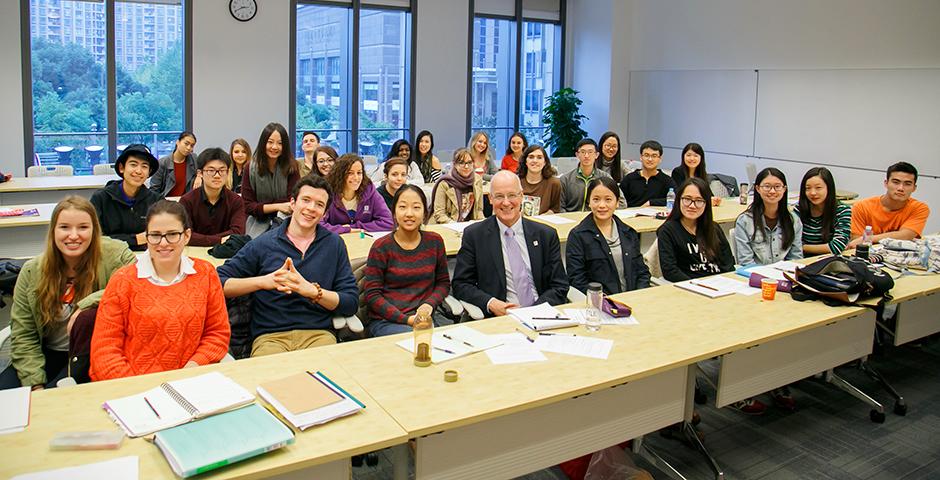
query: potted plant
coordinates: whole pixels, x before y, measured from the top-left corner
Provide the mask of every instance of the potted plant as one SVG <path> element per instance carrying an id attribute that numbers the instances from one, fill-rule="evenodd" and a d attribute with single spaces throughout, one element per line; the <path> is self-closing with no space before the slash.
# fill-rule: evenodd
<path id="1" fill-rule="evenodd" d="M 574 152 L 577 142 L 588 135 L 581 127 L 581 122 L 589 117 L 579 114 L 579 107 L 583 102 L 577 96 L 579 92 L 570 88 L 562 88 L 546 99 L 546 105 L 543 110 L 543 121 L 547 128 L 543 137 L 546 149 L 551 150 L 551 157 L 569 157 L 574 156 Z"/>

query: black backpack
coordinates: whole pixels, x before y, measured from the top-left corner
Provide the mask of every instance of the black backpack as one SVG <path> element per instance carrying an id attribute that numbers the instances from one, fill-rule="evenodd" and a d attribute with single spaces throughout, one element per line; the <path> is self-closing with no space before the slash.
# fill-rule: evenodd
<path id="1" fill-rule="evenodd" d="M 892 299 L 889 293 L 895 282 L 892 277 L 867 261 L 858 257 L 832 256 L 817 261 L 797 270 L 794 276 L 786 275 L 793 283 L 792 297 L 797 301 L 820 300 L 830 306 L 845 305 L 857 305 L 858 299 L 875 297 L 879 298 L 878 306 L 879 308 Z"/>
<path id="2" fill-rule="evenodd" d="M 27 259 L 0 259 L 0 308 L 4 308 L 5 306 L 2 296 L 12 295 L 19 273 Z"/>

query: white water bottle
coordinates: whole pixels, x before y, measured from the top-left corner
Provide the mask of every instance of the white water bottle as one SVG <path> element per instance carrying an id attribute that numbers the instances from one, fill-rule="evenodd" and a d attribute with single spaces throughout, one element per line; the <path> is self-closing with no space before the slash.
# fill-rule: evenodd
<path id="1" fill-rule="evenodd" d="M 666 206 L 667 212 L 671 212 L 674 206 L 675 200 L 675 193 L 673 188 L 670 188 L 666 196 Z"/>

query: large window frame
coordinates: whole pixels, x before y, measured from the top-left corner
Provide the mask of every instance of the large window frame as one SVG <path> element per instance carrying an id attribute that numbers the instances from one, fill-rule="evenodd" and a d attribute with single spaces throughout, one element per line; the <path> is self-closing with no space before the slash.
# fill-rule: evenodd
<path id="1" fill-rule="evenodd" d="M 117 3 L 125 3 L 120 0 L 97 0 L 105 5 L 106 60 L 105 64 L 106 104 L 106 125 L 107 149 L 109 161 L 118 156 L 119 135 L 152 135 L 153 137 L 179 134 L 178 130 L 166 131 L 153 130 L 136 132 L 119 130 L 117 114 L 117 86 L 116 17 Z M 31 14 L 30 0 L 20 0 L 21 59 L 22 65 L 24 143 L 24 171 L 34 164 L 37 156 L 34 152 L 34 125 L 32 57 Z M 183 20 L 182 46 L 183 100 L 183 130 L 192 130 L 193 113 L 192 108 L 192 56 L 193 0 L 180 0 L 182 4 Z M 103 136 L 99 128 L 86 132 L 52 133 L 49 135 L 92 136 Z"/>
<path id="2" fill-rule="evenodd" d="M 415 86 L 414 75 L 416 59 L 417 0 L 408 0 L 408 6 L 399 6 L 364 2 L 360 0 L 344 1 L 314 0 L 291 0 L 290 15 L 290 82 L 289 127 L 294 137 L 293 141 L 295 154 L 300 155 L 300 136 L 305 129 L 297 126 L 297 6 L 302 5 L 349 8 L 351 27 L 348 37 L 350 61 L 348 70 L 339 74 L 349 79 L 348 97 L 345 104 L 340 107 L 346 109 L 345 115 L 348 125 L 344 128 L 325 130 L 314 130 L 324 139 L 324 133 L 338 132 L 346 136 L 348 143 L 345 147 L 345 151 L 361 153 L 360 136 L 371 131 L 385 131 L 400 132 L 402 137 L 410 142 L 414 135 L 415 112 L 414 108 L 415 96 Z M 360 61 L 361 39 L 360 30 L 361 14 L 363 10 L 376 11 L 404 12 L 410 15 L 410 29 L 402 33 L 408 52 L 404 57 L 403 74 L 404 78 L 399 81 L 398 99 L 407 95 L 407 101 L 399 102 L 403 124 L 401 128 L 382 129 L 370 129 L 361 127 L 360 119 L 363 87 L 361 77 Z M 407 82 L 406 91 L 400 87 L 402 81 Z"/>
<path id="3" fill-rule="evenodd" d="M 523 105 L 526 100 L 524 92 L 525 70 L 527 63 L 523 52 L 526 32 L 524 27 L 530 22 L 560 26 L 559 64 L 556 91 L 565 86 L 566 4 L 568 0 L 559 0 L 559 17 L 556 21 L 524 16 L 523 0 L 514 0 L 514 15 L 510 16 L 494 14 L 476 13 L 474 4 L 474 0 L 470 0 L 468 32 L 466 134 L 467 139 L 477 130 L 509 130 L 516 131 L 525 130 L 530 144 L 543 144 L 541 134 L 534 138 L 528 134 L 536 129 L 544 132 L 546 127 L 525 127 L 521 121 Z M 475 127 L 472 122 L 474 106 L 473 98 L 474 82 L 473 68 L 477 64 L 474 55 L 475 48 L 474 25 L 477 19 L 513 20 L 515 29 L 514 58 L 512 67 L 514 76 L 512 99 L 512 125 L 499 125 L 495 127 Z M 547 95 L 555 92 L 546 92 Z M 501 148 L 506 145 L 497 145 Z"/>

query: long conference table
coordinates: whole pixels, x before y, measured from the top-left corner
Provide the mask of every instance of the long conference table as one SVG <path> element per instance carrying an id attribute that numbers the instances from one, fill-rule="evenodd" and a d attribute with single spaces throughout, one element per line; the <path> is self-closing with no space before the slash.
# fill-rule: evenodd
<path id="1" fill-rule="evenodd" d="M 260 382 L 311 369 L 323 370 L 368 405 L 364 412 L 297 434 L 297 443 L 279 451 L 206 474 L 204 478 L 350 478 L 349 456 L 394 446 L 396 479 L 407 477 L 407 439 L 415 440 L 414 470 L 418 479 L 513 478 L 690 419 L 697 362 L 717 357 L 721 363 L 716 403 L 719 407 L 830 369 L 870 354 L 876 324 L 873 310 L 852 306 L 830 307 L 820 302 L 798 302 L 781 292 L 773 302 L 739 294 L 711 300 L 669 284 L 613 296 L 633 307 L 638 326 L 605 326 L 597 333 L 574 327 L 562 331 L 614 340 L 614 347 L 606 360 L 545 353 L 549 361 L 510 365 L 494 365 L 481 353 L 425 368 L 413 367 L 410 354 L 394 344 L 408 335 L 368 339 L 304 351 L 33 393 L 30 424 L 25 432 L 0 436 L 0 449 L 8 460 L 0 463 L 0 476 L 93 462 L 128 455 L 140 456 L 141 478 L 173 478 L 173 474 L 157 448 L 142 439 L 129 439 L 116 451 L 50 452 L 48 442 L 56 432 L 116 428 L 100 406 L 106 400 L 143 391 L 164 381 L 219 370 L 253 391 Z M 898 277 L 894 291 L 903 317 L 939 307 L 940 275 Z M 473 322 L 469 325 L 485 333 L 512 333 L 519 324 L 506 316 Z M 908 338 L 940 331 L 940 322 L 934 314 L 915 319 L 918 325 L 927 325 Z M 444 369 L 458 370 L 457 383 L 443 382 Z M 917 301 L 930 301 L 917 309 L 907 309 Z"/>
<path id="2" fill-rule="evenodd" d="M 98 189 L 102 188 L 110 181 L 120 179 L 115 173 L 103 175 L 59 176 L 27 177 L 15 177 L 8 181 L 0 184 L 0 206 L 7 206 L 21 204 L 55 203 L 68 195 L 77 195 L 89 198 Z"/>

